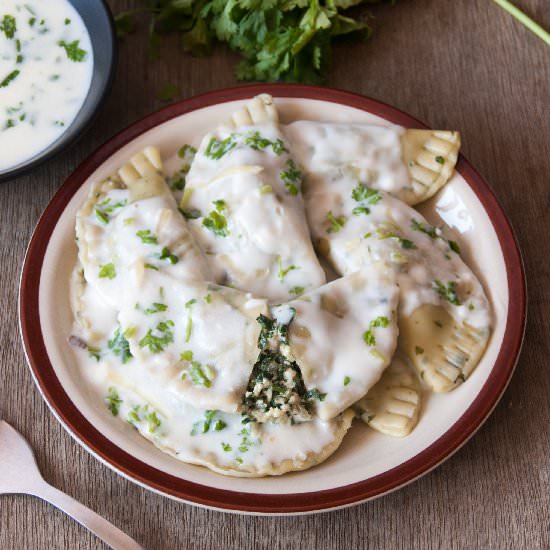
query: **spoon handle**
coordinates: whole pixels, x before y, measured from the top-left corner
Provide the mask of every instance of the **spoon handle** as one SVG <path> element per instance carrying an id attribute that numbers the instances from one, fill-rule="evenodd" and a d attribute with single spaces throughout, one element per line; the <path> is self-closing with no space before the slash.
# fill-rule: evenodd
<path id="1" fill-rule="evenodd" d="M 71 497 L 45 482 L 37 485 L 32 494 L 47 501 L 67 514 L 89 530 L 115 550 L 143 550 L 143 547 L 119 529 L 102 517 Z"/>

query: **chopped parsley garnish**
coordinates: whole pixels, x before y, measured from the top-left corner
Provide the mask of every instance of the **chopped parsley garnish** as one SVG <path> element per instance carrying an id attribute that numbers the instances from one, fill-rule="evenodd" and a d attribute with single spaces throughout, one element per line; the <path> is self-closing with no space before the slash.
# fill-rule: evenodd
<path id="1" fill-rule="evenodd" d="M 4 32 L 7 39 L 12 39 L 14 36 L 17 29 L 16 22 L 16 18 L 11 15 L 5 14 L 0 24 L 0 31 Z"/>
<path id="2" fill-rule="evenodd" d="M 347 220 L 345 216 L 335 217 L 332 212 L 333 211 L 329 211 L 326 217 L 329 222 L 330 226 L 327 231 L 330 233 L 334 233 L 338 232 L 342 229 L 345 224 Z"/>
<path id="3" fill-rule="evenodd" d="M 379 202 L 383 198 L 378 191 L 362 183 L 358 183 L 356 187 L 352 191 L 351 197 L 357 202 L 361 202 L 366 201 L 367 204 L 373 205 Z"/>
<path id="4" fill-rule="evenodd" d="M 109 221 L 108 215 L 105 213 L 96 208 L 94 212 L 95 212 L 95 216 L 98 221 L 103 224 L 106 225 Z"/>
<path id="5" fill-rule="evenodd" d="M 440 164 L 442 165 L 446 162 L 445 161 L 444 157 L 438 155 L 438 156 L 435 157 L 435 161 Z"/>
<path id="6" fill-rule="evenodd" d="M 137 427 L 137 424 L 143 421 L 147 422 L 149 432 L 154 433 L 161 425 L 161 421 L 156 411 L 149 409 L 149 404 L 142 407 L 136 404 L 128 414 L 127 421 L 135 427 Z"/>
<path id="7" fill-rule="evenodd" d="M 282 180 L 287 190 L 290 195 L 295 196 L 298 194 L 302 179 L 302 175 L 301 172 L 296 164 L 291 158 L 286 161 L 286 169 L 280 173 L 281 180 Z"/>
<path id="8" fill-rule="evenodd" d="M 97 205 L 94 211 L 96 219 L 101 223 L 105 225 L 109 222 L 109 215 L 117 208 L 122 208 L 127 204 L 127 200 L 120 201 L 113 203 L 109 197 L 106 200 L 98 204 Z"/>
<path id="9" fill-rule="evenodd" d="M 220 419 L 215 417 L 219 412 L 215 410 L 206 410 L 204 415 L 204 419 L 198 421 L 193 424 L 191 434 L 193 436 L 206 433 L 211 429 L 213 422 L 214 424 L 214 430 L 219 431 L 226 427 L 226 423 Z M 231 450 L 231 448 L 228 444 L 228 449 L 224 448 L 227 451 Z M 217 421 L 214 423 L 215 419 Z M 222 446 L 224 445 L 222 442 Z"/>
<path id="10" fill-rule="evenodd" d="M 187 210 L 180 208 L 178 208 L 179 211 L 185 219 L 198 219 L 202 214 L 200 210 L 196 209 Z"/>
<path id="11" fill-rule="evenodd" d="M 208 295 L 204 296 L 204 300 L 207 304 L 211 304 L 212 300 L 211 294 L 206 294 Z"/>
<path id="12" fill-rule="evenodd" d="M 149 263 L 145 263 L 144 266 L 144 268 L 153 270 L 158 271 L 159 271 L 159 269 L 158 267 L 154 265 Z"/>
<path id="13" fill-rule="evenodd" d="M 439 294 L 439 296 L 454 305 L 459 306 L 462 304 L 458 297 L 456 285 L 456 281 L 449 281 L 446 285 L 438 280 L 434 280 L 433 285 L 434 290 Z"/>
<path id="14" fill-rule="evenodd" d="M 448 240 L 449 248 L 454 252 L 458 254 L 460 254 L 460 248 L 459 244 L 455 241 L 454 240 Z"/>
<path id="15" fill-rule="evenodd" d="M 423 224 L 415 219 L 411 219 L 411 229 L 424 233 L 433 239 L 435 239 L 439 237 L 437 230 L 433 227 L 426 224 Z"/>
<path id="16" fill-rule="evenodd" d="M 300 286 L 296 286 L 289 290 L 290 294 L 296 295 L 296 296 L 300 295 L 304 292 L 305 288 Z"/>
<path id="17" fill-rule="evenodd" d="M 290 271 L 298 269 L 298 267 L 294 265 L 291 265 L 286 268 L 283 268 L 282 261 L 281 257 L 279 256 L 277 257 L 278 271 L 277 276 L 280 281 L 283 281 L 286 276 Z"/>
<path id="18" fill-rule="evenodd" d="M 69 18 L 65 18 L 64 23 L 65 25 L 69 25 L 71 23 L 71 19 Z"/>
<path id="19" fill-rule="evenodd" d="M 230 444 L 222 442 L 221 444 L 223 451 L 227 452 L 231 452 L 232 450 L 232 448 Z"/>
<path id="20" fill-rule="evenodd" d="M 165 347 L 174 341 L 174 334 L 172 329 L 174 326 L 173 320 L 159 322 L 155 329 L 149 329 L 144 337 L 139 342 L 140 349 L 147 346 L 151 353 L 159 353 L 163 351 Z"/>
<path id="21" fill-rule="evenodd" d="M 7 87 L 20 73 L 20 71 L 16 69 L 11 72 L 1 81 L 0 82 L 0 88 Z"/>
<path id="22" fill-rule="evenodd" d="M 111 412 L 113 416 L 117 416 L 119 413 L 120 403 L 121 405 L 122 401 L 119 396 L 118 392 L 115 387 L 108 387 L 108 393 L 105 398 L 108 408 Z"/>
<path id="23" fill-rule="evenodd" d="M 227 228 L 227 220 L 223 213 L 226 209 L 226 202 L 220 199 L 213 202 L 215 209 L 208 214 L 209 215 L 202 220 L 202 225 L 218 236 L 225 237 L 229 235 L 229 232 Z"/>
<path id="24" fill-rule="evenodd" d="M 420 355 L 424 353 L 425 349 L 419 346 L 415 346 L 415 353 L 416 355 Z"/>
<path id="25" fill-rule="evenodd" d="M 187 302 L 186 302 L 185 306 L 188 310 L 187 325 L 186 323 L 185 342 L 189 342 L 192 332 L 192 328 L 193 324 L 192 319 L 192 314 L 191 310 L 192 306 L 196 303 L 196 299 L 192 299 Z"/>
<path id="26" fill-rule="evenodd" d="M 265 184 L 267 185 L 263 185 L 260 189 L 260 194 L 262 195 L 269 194 L 273 192 L 272 186 Z"/>
<path id="27" fill-rule="evenodd" d="M 225 139 L 221 141 L 213 137 L 211 139 L 208 144 L 204 153 L 206 157 L 216 160 L 218 160 L 226 154 L 236 147 L 237 143 L 235 139 L 235 135 L 231 134 L 230 136 Z"/>
<path id="28" fill-rule="evenodd" d="M 368 207 L 364 206 L 360 206 L 353 208 L 352 213 L 357 216 L 363 214 L 367 215 L 370 214 L 370 210 Z"/>
<path id="29" fill-rule="evenodd" d="M 211 386 L 211 382 L 213 378 L 213 374 L 212 368 L 206 365 L 204 367 L 200 362 L 196 361 L 192 361 L 188 369 L 190 379 L 194 386 L 200 386 L 210 388 Z"/>
<path id="30" fill-rule="evenodd" d="M 145 309 L 144 312 L 147 316 L 148 315 L 154 314 L 160 312 L 165 312 L 168 308 L 169 307 L 165 304 L 161 303 L 153 303 L 151 307 Z"/>
<path id="31" fill-rule="evenodd" d="M 76 40 L 70 43 L 68 43 L 63 40 L 58 42 L 59 46 L 64 48 L 67 56 L 71 61 L 76 62 L 83 62 L 87 56 L 87 52 L 79 47 L 79 40 Z"/>
<path id="32" fill-rule="evenodd" d="M 350 384 L 351 380 L 352 379 L 348 376 L 345 376 L 344 378 L 343 385 L 346 386 Z"/>
<path id="33" fill-rule="evenodd" d="M 108 342 L 108 347 L 112 352 L 115 356 L 120 357 L 120 359 L 123 364 L 126 364 L 133 356 L 130 350 L 129 343 L 126 337 L 129 334 L 122 333 L 119 326 L 115 331 L 112 338 Z"/>
<path id="34" fill-rule="evenodd" d="M 101 357 L 101 349 L 96 347 L 91 346 L 87 346 L 87 350 L 89 354 L 89 356 L 99 362 Z"/>
<path id="35" fill-rule="evenodd" d="M 473 303 L 470 303 L 468 307 L 469 310 L 472 311 L 476 308 L 475 307 Z"/>
<path id="36" fill-rule="evenodd" d="M 152 245 L 158 244 L 158 240 L 156 236 L 148 229 L 146 230 L 140 230 L 136 232 L 136 236 L 140 238 L 142 243 L 145 244 L 154 244 Z"/>
<path id="37" fill-rule="evenodd" d="M 424 233 L 433 239 L 440 239 L 447 243 L 450 250 L 460 255 L 460 246 L 456 241 L 452 240 L 448 240 L 443 237 L 440 230 L 436 228 L 420 222 L 412 218 L 411 223 L 411 229 Z M 452 259 L 446 255 L 446 259 Z"/>
<path id="38" fill-rule="evenodd" d="M 196 153 L 197 152 L 196 148 L 188 144 L 184 144 L 178 151 L 178 157 L 183 158 L 181 159 L 187 158 L 185 157 L 189 155 L 192 159 Z"/>
<path id="39" fill-rule="evenodd" d="M 99 274 L 99 278 L 107 278 L 113 280 L 116 276 L 116 271 L 114 263 L 108 263 L 101 266 L 100 265 Z"/>
<path id="40" fill-rule="evenodd" d="M 170 264 L 174 264 L 178 263 L 179 259 L 176 255 L 172 254 L 168 248 L 164 246 L 159 257 L 159 259 L 163 260 L 167 260 Z"/>
<path id="41" fill-rule="evenodd" d="M 245 144 L 255 150 L 259 150 L 264 151 L 267 147 L 271 147 L 272 151 L 279 157 L 283 152 L 288 152 L 284 145 L 284 142 L 279 138 L 274 141 L 272 141 L 264 137 L 263 138 L 258 130 L 253 132 L 249 133 L 245 139 Z"/>
<path id="42" fill-rule="evenodd" d="M 376 346 L 376 340 L 373 329 L 376 328 L 387 328 L 389 325 L 389 319 L 384 316 L 380 316 L 370 322 L 368 330 L 363 333 L 363 339 L 368 346 Z"/>
<path id="43" fill-rule="evenodd" d="M 397 233 L 386 228 L 382 227 L 378 227 L 377 230 L 378 238 L 381 240 L 392 238 L 398 241 L 402 249 L 415 249 L 417 248 L 413 241 L 403 238 Z M 395 228 L 399 230 L 398 226 Z"/>
<path id="44" fill-rule="evenodd" d="M 159 426 L 160 428 L 161 422 L 161 421 L 158 417 L 156 411 L 152 411 L 147 414 L 145 419 L 148 423 L 149 431 L 150 433 L 154 433 Z"/>

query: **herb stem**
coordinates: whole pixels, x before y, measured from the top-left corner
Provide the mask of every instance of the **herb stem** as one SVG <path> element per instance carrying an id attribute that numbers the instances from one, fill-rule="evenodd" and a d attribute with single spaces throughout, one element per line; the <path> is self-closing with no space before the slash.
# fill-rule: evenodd
<path id="1" fill-rule="evenodd" d="M 548 45 L 550 45 L 550 33 L 544 29 L 508 0 L 492 0 L 498 5 L 506 11 L 513 17 L 541 39 Z"/>

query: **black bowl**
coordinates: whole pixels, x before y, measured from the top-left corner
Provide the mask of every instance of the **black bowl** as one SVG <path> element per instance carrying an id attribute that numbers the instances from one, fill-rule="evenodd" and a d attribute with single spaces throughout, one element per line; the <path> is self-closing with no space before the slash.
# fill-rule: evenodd
<path id="1" fill-rule="evenodd" d="M 35 168 L 39 165 L 55 156 L 69 146 L 75 143 L 90 126 L 111 88 L 115 73 L 117 57 L 117 46 L 116 35 L 113 18 L 105 0 L 69 0 L 81 17 L 88 31 L 93 49 L 94 63 L 91 83 L 85 100 L 78 114 L 62 135 L 41 152 L 25 161 L 0 173 L 0 182 L 11 180 Z"/>

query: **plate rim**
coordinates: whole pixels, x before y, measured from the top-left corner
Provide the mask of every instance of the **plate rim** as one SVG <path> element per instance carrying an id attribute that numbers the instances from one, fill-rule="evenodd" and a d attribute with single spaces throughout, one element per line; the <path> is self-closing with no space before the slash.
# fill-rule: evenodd
<path id="1" fill-rule="evenodd" d="M 360 503 L 381 496 L 406 485 L 431 471 L 463 446 L 484 423 L 504 393 L 518 361 L 526 325 L 526 287 L 524 267 L 517 240 L 511 225 L 489 185 L 461 154 L 456 168 L 476 195 L 492 223 L 503 255 L 508 281 L 509 303 L 503 340 L 490 374 L 474 400 L 457 421 L 439 438 L 415 456 L 393 468 L 370 478 L 347 485 L 315 492 L 274 494 L 264 493 L 247 493 L 215 488 L 185 480 L 144 463 L 123 450 L 98 431 L 80 412 L 63 388 L 49 359 L 39 321 L 39 286 L 44 256 L 59 216 L 77 191 L 96 168 L 122 147 L 140 135 L 167 121 L 195 110 L 227 102 L 246 99 L 261 93 L 270 93 L 273 97 L 328 101 L 368 112 L 409 128 L 428 128 L 422 122 L 404 112 L 385 103 L 360 94 L 333 88 L 290 84 L 255 84 L 216 90 L 178 101 L 139 120 L 116 134 L 97 149 L 72 172 L 52 198 L 39 220 L 27 248 L 21 273 L 18 306 L 19 327 L 27 362 L 39 391 L 56 417 L 73 438 L 102 462 L 131 481 L 163 495 L 191 504 L 228 512 L 269 515 L 301 514 L 327 511 Z"/>

